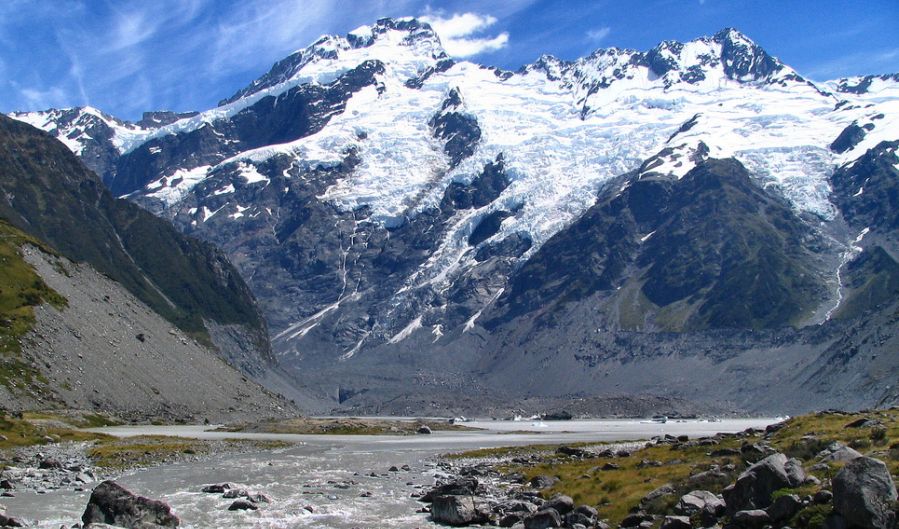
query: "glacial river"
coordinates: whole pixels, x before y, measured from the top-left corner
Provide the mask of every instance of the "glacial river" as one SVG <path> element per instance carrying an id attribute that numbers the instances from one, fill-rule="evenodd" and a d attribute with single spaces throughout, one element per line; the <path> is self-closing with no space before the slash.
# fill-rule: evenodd
<path id="1" fill-rule="evenodd" d="M 117 481 L 138 494 L 167 501 L 181 518 L 183 527 L 191 529 L 222 528 L 409 528 L 434 526 L 425 515 L 414 512 L 422 506 L 410 494 L 429 489 L 438 473 L 433 461 L 437 454 L 479 448 L 544 443 L 639 440 L 665 434 L 699 436 L 766 426 L 777 419 L 727 419 L 720 422 L 687 421 L 662 424 L 633 420 L 595 420 L 552 422 L 474 421 L 465 425 L 484 429 L 476 432 L 436 432 L 430 435 L 398 436 L 277 435 L 212 432 L 203 426 L 124 426 L 94 430 L 118 436 L 161 434 L 206 439 L 241 438 L 285 440 L 297 442 L 293 447 L 271 451 L 217 456 L 200 461 L 166 465 L 125 474 Z M 8 513 L 41 528 L 54 529 L 80 521 L 90 492 L 52 491 L 41 495 L 22 491 L 13 498 L 2 498 Z M 262 492 L 273 498 L 272 504 L 262 504 L 258 511 L 234 512 L 226 510 L 233 500 L 223 499 L 220 495 L 200 493 L 202 485 L 219 482 L 232 482 L 253 492 Z M 389 466 L 409 465 L 409 471 L 388 472 Z"/>

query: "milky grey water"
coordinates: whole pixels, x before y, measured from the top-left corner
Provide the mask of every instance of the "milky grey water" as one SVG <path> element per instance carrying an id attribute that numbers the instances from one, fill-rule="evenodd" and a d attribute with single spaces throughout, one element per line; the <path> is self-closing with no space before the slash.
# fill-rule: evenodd
<path id="1" fill-rule="evenodd" d="M 466 423 L 485 430 L 476 432 L 436 432 L 432 435 L 394 436 L 276 435 L 209 432 L 202 426 L 150 426 L 105 428 L 97 430 L 119 436 L 162 434 L 209 439 L 238 437 L 245 438 L 290 440 L 299 443 L 291 448 L 255 453 L 216 456 L 202 461 L 173 464 L 125 474 L 117 480 L 135 493 L 164 500 L 172 506 L 186 528 L 328 528 L 377 527 L 408 528 L 433 526 L 424 514 L 414 513 L 422 505 L 409 495 L 432 486 L 437 472 L 432 461 L 437 454 L 476 448 L 530 444 L 647 439 L 662 434 L 699 436 L 765 426 L 777 420 L 761 418 L 728 420 L 717 422 L 690 421 L 661 424 L 632 420 L 603 420 L 548 422 L 489 421 Z M 79 522 L 90 492 L 52 491 L 43 495 L 23 491 L 14 498 L 3 498 L 9 513 L 42 528 L 58 529 L 60 525 Z M 255 512 L 234 512 L 226 510 L 233 500 L 199 492 L 203 484 L 227 481 L 274 498 Z M 411 471 L 387 472 L 393 466 L 409 465 Z"/>

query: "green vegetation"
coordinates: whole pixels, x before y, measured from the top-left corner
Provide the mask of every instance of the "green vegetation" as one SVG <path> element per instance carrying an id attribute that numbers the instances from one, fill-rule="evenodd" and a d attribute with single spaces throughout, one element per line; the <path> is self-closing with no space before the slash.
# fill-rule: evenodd
<path id="1" fill-rule="evenodd" d="M 27 333 L 33 329 L 35 321 L 34 307 L 43 303 L 48 303 L 58 308 L 66 306 L 66 300 L 47 286 L 30 265 L 23 258 L 21 249 L 23 245 L 32 245 L 50 253 L 44 244 L 14 228 L 0 219 L 0 383 L 16 394 L 20 394 L 38 382 L 45 383 L 40 373 L 22 357 L 21 341 Z"/>
<path id="2" fill-rule="evenodd" d="M 76 441 L 107 440 L 112 438 L 104 435 L 80 431 L 56 425 L 42 424 L 24 417 L 20 418 L 7 415 L 0 415 L 0 453 L 4 453 L 11 448 L 44 444 L 63 441 Z"/>
<path id="3" fill-rule="evenodd" d="M 807 468 L 815 464 L 817 453 L 836 440 L 885 461 L 894 477 L 899 475 L 899 409 L 859 413 L 822 412 L 789 419 L 781 429 L 766 436 L 760 432 L 742 439 L 736 436 L 720 436 L 718 444 L 706 446 L 692 443 L 652 445 L 636 451 L 627 457 L 600 457 L 576 459 L 556 453 L 555 446 L 537 446 L 485 449 L 446 456 L 453 458 L 500 459 L 499 469 L 503 472 L 520 472 L 528 479 L 542 475 L 554 476 L 560 480 L 540 494 L 547 498 L 559 493 L 571 496 L 576 503 L 596 506 L 602 518 L 607 518 L 614 524 L 619 522 L 650 492 L 664 485 L 672 485 L 676 494 L 663 496 L 642 506 L 649 512 L 656 514 L 668 513 L 680 497 L 691 490 L 702 489 L 718 492 L 734 481 L 747 466 L 742 457 L 735 455 L 711 455 L 726 449 L 739 449 L 743 442 L 756 443 L 764 440 L 777 450 L 802 460 Z M 824 512 L 805 509 L 790 526 L 813 529 L 821 526 Z M 818 486 L 811 485 L 777 491 L 775 495 L 789 494 L 808 495 L 818 491 Z M 822 479 L 834 476 L 841 464 L 831 462 L 826 470 L 817 470 L 812 473 Z M 512 458 L 535 455 L 543 455 L 535 465 L 512 463 Z M 859 427 L 846 427 L 850 423 L 863 418 L 873 420 L 870 425 Z"/>

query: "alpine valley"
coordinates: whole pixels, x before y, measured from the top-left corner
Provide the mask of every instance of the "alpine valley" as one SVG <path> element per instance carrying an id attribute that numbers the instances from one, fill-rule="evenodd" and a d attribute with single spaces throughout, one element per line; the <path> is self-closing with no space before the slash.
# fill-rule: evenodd
<path id="1" fill-rule="evenodd" d="M 899 403 L 899 75 L 870 76 L 819 83 L 808 80 L 733 28 L 685 43 L 666 41 L 647 51 L 607 48 L 570 62 L 546 55 L 514 72 L 452 59 L 426 22 L 386 18 L 342 36 L 327 36 L 276 63 L 272 69 L 210 110 L 186 113 L 148 112 L 136 123 L 88 107 L 10 114 L 58 139 L 103 181 L 111 197 L 90 174 L 70 186 L 101 210 L 106 242 L 117 233 L 128 252 L 100 252 L 92 234 L 58 248 L 70 259 L 90 261 L 184 331 L 200 334 L 249 376 L 292 398 L 312 394 L 301 403 L 314 410 L 410 414 L 492 413 L 559 408 L 594 413 L 620 412 L 625 404 L 659 412 L 704 409 L 789 413 L 830 407 L 857 408 Z M 19 228 L 56 246 L 66 244 L 32 217 L 6 212 L 29 190 L 4 182 L 0 212 Z M 228 289 L 164 289 L 165 264 L 183 269 L 200 264 L 196 285 L 227 281 Z M 137 223 L 159 222 L 143 209 L 177 227 L 164 240 L 138 239 Z M 192 316 L 178 309 L 204 297 L 215 311 Z M 83 225 L 82 210 L 69 209 L 71 226 Z M 173 244 L 172 259 L 156 252 Z"/>

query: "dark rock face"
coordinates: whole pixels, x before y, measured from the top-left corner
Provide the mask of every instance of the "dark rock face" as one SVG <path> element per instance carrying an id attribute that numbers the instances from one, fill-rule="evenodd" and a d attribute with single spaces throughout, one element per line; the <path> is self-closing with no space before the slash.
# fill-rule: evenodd
<path id="1" fill-rule="evenodd" d="M 758 188 L 741 165 L 733 160 L 708 161 L 678 181 L 650 179 L 633 181 L 625 191 L 598 203 L 570 227 L 552 238 L 510 279 L 510 288 L 500 299 L 487 327 L 494 328 L 516 317 L 536 311 L 550 312 L 561 304 L 602 293 L 611 298 L 604 303 L 617 304 L 617 297 L 628 291 L 628 279 L 640 273 L 641 293 L 661 311 L 680 313 L 675 331 L 709 328 L 767 328 L 783 326 L 784 322 L 799 322 L 825 295 L 824 285 L 815 269 L 816 256 L 803 249 L 803 240 L 811 236 L 809 229 L 782 201 Z M 629 314 L 627 318 L 620 316 L 616 326 L 641 328 L 651 321 L 652 313 Z"/>
<path id="2" fill-rule="evenodd" d="M 762 509 L 771 505 L 771 495 L 779 489 L 797 487 L 805 481 L 805 474 L 799 461 L 794 459 L 788 460 L 784 454 L 776 453 L 749 467 L 746 471 L 742 473 L 734 484 L 724 489 L 723 494 L 729 513 L 733 514 L 739 511 Z"/>
<path id="3" fill-rule="evenodd" d="M 896 166 L 899 161 L 895 151 L 899 148 L 899 141 L 881 143 L 867 152 L 852 164 L 837 169 L 831 177 L 831 183 L 834 191 L 832 198 L 852 227 L 860 230 L 867 227 L 888 234 L 895 234 L 899 226 L 899 170 Z"/>
<path id="4" fill-rule="evenodd" d="M 229 511 L 235 511 L 258 510 L 259 507 L 253 502 L 247 499 L 238 499 L 232 502 L 228 508 Z"/>
<path id="5" fill-rule="evenodd" d="M 170 124 L 181 119 L 189 118 L 199 114 L 195 111 L 178 113 L 171 111 L 153 111 L 149 112 L 144 112 L 140 121 L 136 122 L 136 125 L 146 128 L 156 128 Z"/>
<path id="6" fill-rule="evenodd" d="M 856 80 L 843 79 L 838 82 L 836 90 L 842 93 L 863 94 L 867 93 L 872 83 L 876 78 L 885 81 L 890 81 L 899 82 L 899 74 L 886 74 L 878 76 L 872 75 L 864 76 Z"/>
<path id="7" fill-rule="evenodd" d="M 834 510 L 842 516 L 850 527 L 869 529 L 889 529 L 895 526 L 896 520 L 895 503 L 897 499 L 897 491 L 886 465 L 881 461 L 868 457 L 861 457 L 848 462 L 833 479 L 833 498 Z"/>
<path id="8" fill-rule="evenodd" d="M 129 529 L 168 528 L 178 527 L 181 521 L 171 512 L 171 508 L 163 502 L 135 495 L 113 481 L 104 481 L 93 490 L 88 505 L 81 519 L 84 524 L 101 523 L 124 527 Z"/>
<path id="9" fill-rule="evenodd" d="M 843 153 L 850 150 L 863 140 L 865 136 L 865 130 L 854 123 L 846 127 L 834 141 L 830 146 L 831 150 L 837 153 Z"/>
<path id="10" fill-rule="evenodd" d="M 481 136 L 481 131 L 476 119 L 472 115 L 461 112 L 463 103 L 460 92 L 454 88 L 448 94 L 442 105 L 439 113 L 432 117 L 429 124 L 433 130 L 434 137 L 445 140 L 444 151 L 450 159 L 450 167 L 454 167 L 465 158 L 472 155 Z"/>

